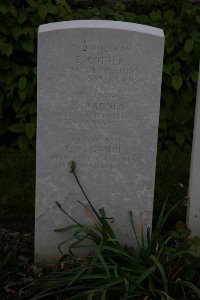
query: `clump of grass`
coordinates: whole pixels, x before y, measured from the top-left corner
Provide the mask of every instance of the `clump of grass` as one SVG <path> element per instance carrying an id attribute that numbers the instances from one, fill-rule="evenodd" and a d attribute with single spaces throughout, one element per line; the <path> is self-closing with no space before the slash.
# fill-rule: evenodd
<path id="1" fill-rule="evenodd" d="M 62 208 L 58 202 L 58 207 L 70 218 L 76 223 L 74 225 L 62 230 L 69 230 L 73 228 L 75 241 L 72 244 L 68 254 L 63 255 L 61 262 L 62 268 L 58 271 L 51 274 L 48 278 L 37 283 L 37 289 L 32 292 L 37 294 L 30 299 L 57 299 L 80 300 L 131 299 L 142 299 L 146 300 L 155 299 L 169 300 L 182 299 L 200 299 L 200 263 L 199 258 L 193 255 L 190 249 L 194 241 L 189 238 L 189 229 L 181 227 L 182 232 L 178 231 L 179 227 L 174 231 L 167 235 L 163 234 L 162 229 L 170 214 L 178 204 L 166 212 L 166 201 L 163 206 L 155 228 L 151 234 L 147 229 L 147 244 L 139 240 L 133 224 L 132 213 L 129 213 L 131 222 L 136 239 L 138 243 L 138 250 L 123 245 L 118 241 L 117 237 L 112 229 L 110 218 L 107 218 L 105 210 L 103 208 L 97 211 L 83 189 L 75 171 L 76 163 L 72 161 L 70 163 L 70 171 L 74 176 L 88 203 L 88 204 L 94 215 L 94 225 L 82 225 L 66 212 Z M 85 247 L 85 241 L 90 241 L 90 246 L 92 250 L 91 254 L 80 260 L 74 258 L 72 250 L 75 248 Z M 61 249 L 64 242 L 59 245 L 59 249 Z M 65 266 L 70 261 L 74 263 Z M 177 233 L 176 239 L 172 236 Z M 81 201 L 80 205 L 86 206 Z"/>

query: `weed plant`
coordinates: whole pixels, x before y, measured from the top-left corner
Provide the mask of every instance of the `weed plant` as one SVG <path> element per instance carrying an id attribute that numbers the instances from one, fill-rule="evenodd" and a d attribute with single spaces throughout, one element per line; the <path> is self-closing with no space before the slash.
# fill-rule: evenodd
<path id="1" fill-rule="evenodd" d="M 166 201 L 164 205 L 152 234 L 147 230 L 146 244 L 144 236 L 139 240 L 133 224 L 132 213 L 129 212 L 131 222 L 134 234 L 138 244 L 138 250 L 122 245 L 113 231 L 111 225 L 111 220 L 106 215 L 104 208 L 97 211 L 87 196 L 79 180 L 75 171 L 76 162 L 72 161 L 70 163 L 71 172 L 74 176 L 88 203 L 95 217 L 93 225 L 82 225 L 71 217 L 68 213 L 64 211 L 59 203 L 57 203 L 58 207 L 70 218 L 76 223 L 71 226 L 56 231 L 61 231 L 73 229 L 74 231 L 75 242 L 71 244 L 69 254 L 64 254 L 60 262 L 62 267 L 59 271 L 53 273 L 46 279 L 37 282 L 37 287 L 32 291 L 32 295 L 29 295 L 29 299 L 66 299 L 70 300 L 75 299 L 87 300 L 124 299 L 142 299 L 146 300 L 155 299 L 169 300 L 182 299 L 200 299 L 200 258 L 192 254 L 191 250 L 191 246 L 199 246 L 199 241 L 197 238 L 189 239 L 189 231 L 184 224 L 179 222 L 176 229 L 167 235 L 163 233 L 163 227 L 171 212 L 174 210 L 175 206 L 166 212 Z M 80 260 L 73 256 L 73 249 L 83 247 L 86 240 L 90 242 L 91 254 Z M 65 242 L 59 245 L 60 250 Z M 80 205 L 86 205 L 80 202 Z"/>

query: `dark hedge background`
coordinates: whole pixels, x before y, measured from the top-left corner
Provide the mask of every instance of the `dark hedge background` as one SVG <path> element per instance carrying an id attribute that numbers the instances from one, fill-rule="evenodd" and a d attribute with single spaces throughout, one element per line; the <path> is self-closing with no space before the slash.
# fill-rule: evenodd
<path id="1" fill-rule="evenodd" d="M 118 1 L 110 0 L 104 1 L 78 0 L 74 1 L 56 0 L 41 0 L 13 1 L 1 0 L 0 7 L 0 95 L 0 145 L 10 145 L 20 147 L 23 151 L 35 146 L 36 104 L 36 84 L 37 30 L 40 24 L 66 20 L 85 19 L 104 19 L 131 22 L 154 26 L 163 29 L 166 37 L 163 76 L 158 147 L 162 149 L 166 148 L 173 152 L 177 147 L 187 151 L 191 149 L 196 91 L 200 53 L 200 3 L 192 3 L 187 0 L 156 0 Z"/>

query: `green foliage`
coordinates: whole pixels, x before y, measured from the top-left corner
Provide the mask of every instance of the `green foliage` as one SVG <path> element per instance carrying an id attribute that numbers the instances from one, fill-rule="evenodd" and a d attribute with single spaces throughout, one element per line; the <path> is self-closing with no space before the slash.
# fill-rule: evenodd
<path id="1" fill-rule="evenodd" d="M 29 0 L 22 3 L 19 1 L 1 1 L 0 6 L 0 31 L 1 35 L 0 44 L 0 54 L 1 52 L 0 63 L 1 70 L 0 79 L 0 130 L 1 144 L 6 143 L 13 143 L 19 146 L 23 150 L 27 150 L 30 146 L 34 146 L 35 131 L 36 125 L 36 68 L 37 30 L 40 24 L 69 19 L 71 11 L 68 5 L 63 1 L 59 1 L 55 4 L 50 1 L 39 1 Z"/>
<path id="2" fill-rule="evenodd" d="M 168 1 L 164 0 L 134 0 L 131 6 L 124 2 L 108 1 L 108 5 L 89 6 L 84 9 L 72 10 L 66 0 L 41 0 L 13 1 L 2 0 L 0 4 L 0 31 L 1 35 L 0 42 L 0 66 L 1 70 L 0 79 L 0 130 L 1 144 L 12 143 L 25 150 L 30 146 L 34 146 L 36 114 L 36 68 L 37 30 L 40 24 L 66 20 L 81 19 L 105 19 L 138 23 L 158 27 L 164 30 L 166 38 L 162 89 L 161 110 L 159 134 L 160 138 L 159 147 L 169 148 L 170 152 L 176 146 L 187 149 L 192 139 L 193 120 L 198 72 L 198 65 L 200 57 L 200 35 L 199 31 L 200 17 L 200 5 L 191 3 L 187 0 Z"/>

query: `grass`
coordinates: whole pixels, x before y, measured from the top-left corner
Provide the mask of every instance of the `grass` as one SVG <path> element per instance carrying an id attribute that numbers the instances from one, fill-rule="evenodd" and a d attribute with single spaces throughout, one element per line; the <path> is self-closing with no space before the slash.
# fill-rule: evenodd
<path id="1" fill-rule="evenodd" d="M 175 204 L 169 211 L 167 208 L 167 201 L 163 205 L 155 227 L 152 234 L 147 229 L 147 244 L 143 244 L 143 237 L 140 242 L 134 228 L 131 211 L 130 214 L 130 220 L 135 237 L 138 242 L 138 249 L 137 251 L 132 247 L 121 245 L 112 229 L 111 221 L 107 218 L 104 209 L 97 211 L 86 194 L 76 174 L 75 169 L 76 165 L 74 161 L 71 165 L 71 172 L 74 176 L 94 216 L 94 225 L 83 225 L 75 220 L 74 225 L 57 231 L 71 230 L 73 226 L 75 240 L 72 244 L 68 254 L 65 254 L 62 259 L 62 267 L 67 257 L 73 262 L 74 258 L 72 250 L 75 248 L 88 248 L 88 240 L 91 252 L 84 261 L 80 261 L 69 269 L 68 265 L 57 271 L 50 274 L 47 278 L 33 282 L 32 287 L 27 294 L 32 300 L 43 299 L 93 300 L 118 299 L 124 300 L 133 299 L 143 300 L 152 299 L 173 300 L 178 299 L 200 299 L 200 263 L 199 258 L 192 255 L 190 248 L 196 244 L 197 240 L 189 238 L 189 232 L 187 228 L 177 229 L 177 237 L 175 240 L 171 234 L 166 235 L 163 231 L 164 226 L 170 214 L 179 203 Z M 68 217 L 72 218 L 62 208 L 58 202 L 58 206 Z M 198 248 L 200 245 L 200 239 L 198 239 Z M 86 205 L 80 202 L 80 205 Z"/>
<path id="2" fill-rule="evenodd" d="M 30 217 L 34 220 L 34 212 L 35 176 L 35 154 L 33 150 L 25 153 L 15 149 L 2 147 L 0 149 L 0 208 L 1 206 L 0 215 L 1 219 L 6 215 L 16 219 L 20 219 L 23 217 Z M 181 199 L 187 196 L 188 190 L 189 167 L 190 163 L 190 153 L 176 151 L 172 154 L 166 151 L 164 152 L 158 152 L 157 161 L 154 208 L 154 215 L 158 216 L 161 208 L 166 197 L 169 199 L 169 207 Z M 175 213 L 176 219 L 185 220 L 186 207 L 183 206 L 174 212 L 171 218 L 173 221 Z M 171 224 L 170 218 L 168 224 Z"/>

